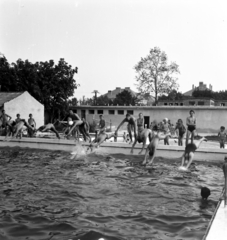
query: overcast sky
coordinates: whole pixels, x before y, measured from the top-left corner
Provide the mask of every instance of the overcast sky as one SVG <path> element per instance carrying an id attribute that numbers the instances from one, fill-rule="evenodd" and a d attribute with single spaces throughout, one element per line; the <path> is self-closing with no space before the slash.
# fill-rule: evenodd
<path id="1" fill-rule="evenodd" d="M 92 91 L 97 90 L 102 94 L 117 87 L 130 87 L 135 90 L 135 72 L 134 67 L 141 58 L 146 56 L 153 47 L 160 47 L 168 56 L 168 60 L 178 64 L 181 73 L 177 79 L 180 86 L 179 91 L 184 92 L 191 89 L 192 84 L 198 85 L 200 80 L 208 85 L 212 84 L 215 91 L 227 89 L 227 1 L 221 0 L 86 0 L 0 0 L 0 51 L 5 55 L 9 62 L 14 62 L 19 58 L 33 62 L 53 59 L 56 63 L 61 58 L 74 67 L 78 67 L 79 71 L 75 78 L 81 86 L 75 91 L 75 96 L 80 99 L 84 94 L 87 98 L 93 96 Z"/>

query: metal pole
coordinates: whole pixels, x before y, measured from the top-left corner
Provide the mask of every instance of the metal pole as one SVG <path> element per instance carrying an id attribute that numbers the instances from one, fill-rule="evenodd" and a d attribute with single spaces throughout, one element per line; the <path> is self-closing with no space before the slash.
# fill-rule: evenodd
<path id="1" fill-rule="evenodd" d="M 226 206 L 227 204 L 227 157 L 225 157 L 225 162 L 223 166 L 224 178 L 225 178 L 224 191 L 224 206 Z"/>

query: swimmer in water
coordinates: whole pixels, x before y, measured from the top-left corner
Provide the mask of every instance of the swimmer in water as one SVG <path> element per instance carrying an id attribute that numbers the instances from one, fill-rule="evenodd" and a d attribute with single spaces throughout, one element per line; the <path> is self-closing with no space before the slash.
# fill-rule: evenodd
<path id="1" fill-rule="evenodd" d="M 199 148 L 200 144 L 204 141 L 207 141 L 207 139 L 203 137 L 204 138 L 202 138 L 196 143 L 190 143 L 186 145 L 184 154 L 182 156 L 182 162 L 180 168 L 185 167 L 184 171 L 185 170 L 189 170 L 188 169 L 190 166 L 193 160 L 195 151 Z M 186 163 L 186 167 L 184 166 Z"/>
<path id="2" fill-rule="evenodd" d="M 189 137 L 191 133 L 191 143 L 193 143 L 196 127 L 196 119 L 194 110 L 190 110 L 190 116 L 186 118 L 187 131 L 186 136 L 186 145 L 187 147 Z"/>
<path id="3" fill-rule="evenodd" d="M 60 138 L 60 136 L 55 127 L 54 124 L 50 123 L 47 124 L 42 126 L 37 129 L 36 132 L 38 131 L 43 132 L 45 132 L 49 130 L 54 132 L 59 140 Z"/>
<path id="4" fill-rule="evenodd" d="M 159 133 L 154 134 L 149 145 L 148 146 L 146 150 L 145 157 L 143 162 L 142 165 L 152 165 L 152 164 L 154 160 L 157 148 L 160 140 L 165 139 L 168 135 L 169 137 L 170 133 L 166 134 L 162 134 L 158 132 Z M 149 157 L 149 161 L 147 161 L 148 155 Z"/>

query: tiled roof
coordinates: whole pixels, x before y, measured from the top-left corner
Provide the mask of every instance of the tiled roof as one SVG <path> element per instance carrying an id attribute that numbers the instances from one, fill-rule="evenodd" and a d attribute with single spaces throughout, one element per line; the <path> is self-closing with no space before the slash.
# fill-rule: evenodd
<path id="1" fill-rule="evenodd" d="M 0 106 L 1 106 L 5 103 L 10 101 L 15 98 L 16 98 L 25 92 L 0 92 Z"/>

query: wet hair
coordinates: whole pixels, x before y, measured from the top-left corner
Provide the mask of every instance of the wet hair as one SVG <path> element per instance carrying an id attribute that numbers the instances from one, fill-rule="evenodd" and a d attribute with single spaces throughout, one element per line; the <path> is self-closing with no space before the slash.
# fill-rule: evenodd
<path id="1" fill-rule="evenodd" d="M 132 116 L 128 113 L 127 112 L 126 117 Z"/>
<path id="2" fill-rule="evenodd" d="M 21 115 L 19 114 L 16 115 L 17 117 Z"/>
<path id="3" fill-rule="evenodd" d="M 33 115 L 31 114 L 30 112 L 29 117 Z"/>
<path id="4" fill-rule="evenodd" d="M 195 114 L 194 110 L 190 110 L 189 113 L 194 113 Z"/>
<path id="5" fill-rule="evenodd" d="M 221 130 L 225 130 L 225 127 L 223 126 L 220 127 Z"/>
<path id="6" fill-rule="evenodd" d="M 202 187 L 201 190 L 201 195 L 202 199 L 207 199 L 211 193 L 210 189 L 206 187 Z"/>

